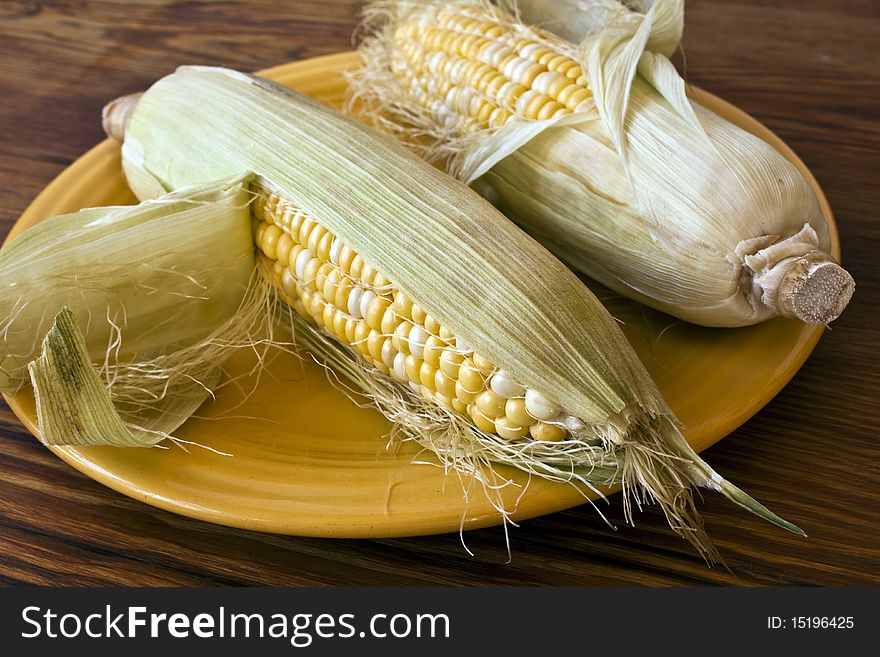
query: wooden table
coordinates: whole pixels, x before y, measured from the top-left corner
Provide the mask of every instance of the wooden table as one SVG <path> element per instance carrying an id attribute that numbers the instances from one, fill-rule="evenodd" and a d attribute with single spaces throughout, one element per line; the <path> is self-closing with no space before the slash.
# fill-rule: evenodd
<path id="1" fill-rule="evenodd" d="M 637 514 L 637 528 L 624 526 L 619 504 L 610 506 L 610 519 L 622 528 L 612 533 L 588 505 L 532 520 L 512 530 L 510 562 L 500 527 L 467 533 L 468 556 L 457 534 L 388 540 L 336 540 L 277 536 L 230 529 L 176 516 L 124 497 L 75 472 L 39 444 L 0 403 L 0 581 L 5 584 L 96 585 L 658 585 L 859 585 L 880 583 L 880 466 L 878 462 L 878 278 L 876 260 L 880 146 L 880 64 L 875 44 L 880 31 L 880 7 L 867 1 L 774 3 L 745 0 L 689 1 L 684 42 L 687 78 L 757 117 L 788 142 L 814 172 L 838 217 L 845 263 L 859 284 L 854 300 L 791 383 L 760 413 L 703 455 L 716 469 L 809 533 L 809 539 L 796 538 L 740 511 L 718 495 L 706 495 L 699 508 L 729 568 L 708 568 L 669 528 L 657 508 Z M 103 138 L 97 116 L 106 100 L 144 87 L 182 63 L 216 64 L 252 71 L 287 61 L 350 49 L 359 6 L 354 0 L 182 2 L 155 0 L 132 2 L 7 0 L 0 5 L 0 234 L 4 235 L 27 205 L 66 165 Z"/>

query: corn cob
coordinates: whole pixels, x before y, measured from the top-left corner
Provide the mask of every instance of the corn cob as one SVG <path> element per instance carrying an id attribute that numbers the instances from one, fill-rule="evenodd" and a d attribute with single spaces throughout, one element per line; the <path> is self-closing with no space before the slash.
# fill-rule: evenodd
<path id="1" fill-rule="evenodd" d="M 349 247 L 300 209 L 278 195 L 261 191 L 253 207 L 259 223 L 254 236 L 263 255 L 271 261 L 274 282 L 281 296 L 302 318 L 315 323 L 338 340 L 351 347 L 368 363 L 380 372 L 408 385 L 415 393 L 446 408 L 468 416 L 481 431 L 495 434 L 507 440 L 516 440 L 526 437 L 542 441 L 559 441 L 567 436 L 566 424 L 575 423 L 574 417 L 564 415 L 558 405 L 534 390 L 525 388 L 455 337 L 453 333 L 393 285 Z"/>
<path id="2" fill-rule="evenodd" d="M 464 7 L 455 10 L 438 12 L 435 21 L 410 20 L 396 27 L 394 41 L 401 57 L 397 71 L 402 83 L 424 109 L 434 113 L 451 115 L 466 130 L 497 128 L 517 119 L 542 120 L 565 116 L 594 108 L 587 78 L 574 57 L 554 50 L 534 40 L 504 28 L 499 22 L 482 19 L 477 11 Z"/>
<path id="3" fill-rule="evenodd" d="M 575 275 L 476 194 L 386 139 L 337 113 L 265 81 L 224 69 L 185 67 L 156 83 L 138 101 L 131 116 L 118 117 L 111 106 L 104 121 L 122 141 L 123 166 L 129 184 L 139 197 L 248 170 L 254 171 L 254 233 L 268 279 L 304 322 L 296 335 L 315 348 L 352 356 L 327 358 L 352 376 L 406 437 L 423 442 L 451 464 L 505 462 L 544 477 L 589 485 L 619 483 L 638 500 L 658 500 L 674 527 L 702 550 L 708 547 L 688 489 L 705 485 L 781 526 L 799 532 L 717 475 L 687 445 L 668 406 L 609 314 Z M 629 519 L 629 495 L 623 497 Z"/>
<path id="4" fill-rule="evenodd" d="M 486 2 L 380 2 L 367 9 L 384 20 L 361 48 L 366 66 L 351 77 L 358 96 L 385 126 L 431 158 L 445 158 L 449 171 L 472 185 L 570 265 L 616 291 L 688 321 L 711 326 L 743 326 L 781 315 L 821 326 L 842 313 L 855 287 L 851 276 L 830 256 L 831 237 L 814 191 L 792 165 L 768 145 L 684 97 L 684 85 L 665 56 L 673 50 L 680 34 L 682 2 L 658 0 L 644 17 L 612 2 L 560 3 L 568 12 L 603 10 L 604 29 L 588 37 L 580 48 L 546 31 L 530 27 Z M 554 12 L 554 2 L 525 3 L 543 18 Z"/>

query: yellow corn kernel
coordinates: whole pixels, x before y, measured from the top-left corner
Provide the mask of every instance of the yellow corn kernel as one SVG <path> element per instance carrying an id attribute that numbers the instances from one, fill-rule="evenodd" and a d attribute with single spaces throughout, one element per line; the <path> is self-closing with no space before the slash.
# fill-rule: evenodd
<path id="1" fill-rule="evenodd" d="M 301 244 L 306 247 L 308 243 L 308 239 L 312 231 L 316 225 L 316 222 L 306 217 L 300 225 L 299 231 L 297 235 L 298 241 Z"/>
<path id="2" fill-rule="evenodd" d="M 327 230 L 319 224 L 316 224 L 309 234 L 308 241 L 305 245 L 311 253 L 318 257 L 319 244 L 327 233 Z"/>
<path id="3" fill-rule="evenodd" d="M 334 321 L 336 312 L 336 308 L 332 304 L 326 303 L 323 309 L 322 316 L 322 325 L 330 331 L 334 325 Z"/>
<path id="4" fill-rule="evenodd" d="M 476 396 L 475 402 L 480 411 L 486 416 L 494 419 L 504 415 L 505 409 L 505 399 L 489 389 L 485 389 Z"/>
<path id="5" fill-rule="evenodd" d="M 483 414 L 476 405 L 470 405 L 467 409 L 475 425 L 481 430 L 487 433 L 495 433 L 495 425 L 494 421 Z"/>
<path id="6" fill-rule="evenodd" d="M 334 297 L 332 301 L 335 303 L 336 307 L 342 308 L 347 307 L 349 296 L 352 290 L 353 286 L 350 280 L 346 279 L 342 279 L 336 288 Z M 329 297 L 325 297 L 329 301 Z"/>
<path id="7" fill-rule="evenodd" d="M 392 338 L 394 346 L 398 351 L 406 356 L 410 354 L 409 343 L 408 339 L 409 333 L 413 326 L 414 325 L 407 321 L 402 321 L 397 327 Z"/>
<path id="8" fill-rule="evenodd" d="M 422 361 L 411 354 L 406 356 L 405 363 L 407 377 L 409 381 L 414 382 L 420 381 L 420 370 Z"/>
<path id="9" fill-rule="evenodd" d="M 439 368 L 446 376 L 454 380 L 458 379 L 461 365 L 465 359 L 463 355 L 451 349 L 445 349 L 441 355 L 439 361 Z"/>
<path id="10" fill-rule="evenodd" d="M 487 359 L 475 353 L 471 357 L 474 367 L 476 368 L 482 373 L 484 377 L 493 373 L 495 369 L 494 365 Z"/>
<path id="11" fill-rule="evenodd" d="M 427 314 L 423 309 L 416 304 L 412 303 L 411 305 L 410 314 L 412 320 L 415 325 L 424 325 Z"/>
<path id="12" fill-rule="evenodd" d="M 294 245 L 294 242 L 290 235 L 286 232 L 282 232 L 281 236 L 279 237 L 276 245 L 275 256 L 276 261 L 283 264 L 287 264 L 290 252 Z"/>
<path id="13" fill-rule="evenodd" d="M 467 358 L 461 364 L 459 372 L 459 379 L 465 392 L 478 393 L 484 388 L 485 381 L 485 377 L 475 366 L 471 358 Z"/>
<path id="14" fill-rule="evenodd" d="M 515 425 L 528 427 L 535 423 L 535 419 L 529 415 L 526 409 L 524 398 L 513 398 L 506 401 L 504 410 L 506 418 Z"/>
<path id="15" fill-rule="evenodd" d="M 435 389 L 435 374 L 437 370 L 426 362 L 422 361 L 419 371 L 419 380 L 423 386 L 432 390 L 433 392 Z"/>
<path id="16" fill-rule="evenodd" d="M 536 422 L 530 426 L 530 433 L 533 439 L 540 441 L 556 442 L 563 439 L 567 434 L 566 430 L 558 425 L 541 422 Z"/>
<path id="17" fill-rule="evenodd" d="M 380 331 L 386 335 L 392 335 L 402 320 L 401 319 L 394 310 L 393 305 L 391 305 L 385 309 L 380 326 Z"/>
<path id="18" fill-rule="evenodd" d="M 446 345 L 444 342 L 434 335 L 429 335 L 425 343 L 423 351 L 423 357 L 425 361 L 431 365 L 431 367 L 438 368 L 441 356 L 445 349 Z"/>
<path id="19" fill-rule="evenodd" d="M 456 397 L 456 381 L 445 374 L 440 369 L 435 370 L 433 387 L 438 393 L 450 398 Z"/>
<path id="20" fill-rule="evenodd" d="M 338 309 L 336 309 L 333 319 L 333 332 L 341 339 L 346 339 L 346 334 L 347 318 L 344 312 Z"/>
<path id="21" fill-rule="evenodd" d="M 373 329 L 377 331 L 382 330 L 382 321 L 386 312 L 390 305 L 390 301 L 382 297 L 377 297 L 370 305 L 367 313 L 365 317 L 368 325 Z"/>
<path id="22" fill-rule="evenodd" d="M 282 233 L 282 229 L 273 224 L 266 224 L 258 242 L 257 242 L 265 255 L 272 260 L 276 260 L 276 248 L 277 242 Z"/>
<path id="23" fill-rule="evenodd" d="M 333 269 L 331 264 L 325 263 L 318 268 L 315 279 L 315 288 L 323 290 L 324 284 L 325 286 L 327 275 L 328 277 Z"/>
<path id="24" fill-rule="evenodd" d="M 364 355 L 369 355 L 368 336 L 369 338 L 370 329 L 363 320 L 357 323 L 355 330 L 355 338 L 353 344 L 354 347 Z"/>
<path id="25" fill-rule="evenodd" d="M 385 339 L 377 330 L 371 330 L 367 339 L 367 345 L 369 354 L 376 362 L 382 362 L 382 350 Z"/>
<path id="26" fill-rule="evenodd" d="M 393 309 L 398 316 L 404 319 L 411 319 L 412 304 L 412 300 L 407 297 L 403 292 L 398 291 L 394 298 Z"/>
<path id="27" fill-rule="evenodd" d="M 503 438 L 510 440 L 517 440 L 529 434 L 529 427 L 520 425 L 514 423 L 506 416 L 501 416 L 494 419 L 496 433 Z"/>
<path id="28" fill-rule="evenodd" d="M 348 344 L 352 344 L 355 339 L 355 334 L 358 323 L 358 321 L 353 318 L 349 317 L 346 321 L 345 330 L 345 339 Z"/>

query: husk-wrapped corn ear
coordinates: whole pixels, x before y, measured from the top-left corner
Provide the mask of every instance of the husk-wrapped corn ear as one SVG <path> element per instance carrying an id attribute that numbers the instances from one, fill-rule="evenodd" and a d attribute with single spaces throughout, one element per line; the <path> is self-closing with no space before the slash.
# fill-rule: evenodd
<path id="1" fill-rule="evenodd" d="M 780 315 L 812 324 L 827 324 L 842 312 L 855 288 L 851 276 L 831 257 L 831 234 L 813 190 L 797 169 L 772 147 L 686 97 L 684 82 L 666 57 L 676 48 L 683 24 L 683 2 L 658 0 L 642 15 L 612 1 L 523 3 L 523 14 L 559 28 L 571 38 L 589 32 L 579 45 L 527 24 L 485 1 L 415 2 L 381 0 L 368 6 L 373 32 L 361 47 L 366 66 L 351 77 L 358 96 L 384 127 L 431 157 L 446 158 L 450 171 L 480 191 L 566 262 L 620 293 L 691 322 L 711 326 L 745 326 Z"/>

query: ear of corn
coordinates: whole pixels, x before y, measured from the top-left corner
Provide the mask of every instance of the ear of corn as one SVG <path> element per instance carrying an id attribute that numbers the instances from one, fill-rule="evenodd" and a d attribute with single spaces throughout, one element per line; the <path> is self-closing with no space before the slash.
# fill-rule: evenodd
<path id="1" fill-rule="evenodd" d="M 478 475 L 477 465 L 504 462 L 544 477 L 588 485 L 622 483 L 628 518 L 631 499 L 659 501 L 675 529 L 709 555 L 713 554 L 692 505 L 691 486 L 700 485 L 716 490 L 791 531 L 799 531 L 727 483 L 689 448 L 661 395 L 607 311 L 566 267 L 508 221 L 480 196 L 379 135 L 329 109 L 264 80 L 224 69 L 185 67 L 156 83 L 139 99 L 132 116 L 124 121 L 123 167 L 134 192 L 142 195 L 253 170 L 255 236 L 266 276 L 301 318 L 296 337 L 358 384 L 395 424 L 397 434 L 432 447 L 443 461 Z"/>
<path id="2" fill-rule="evenodd" d="M 150 176 L 169 189 L 224 177 L 246 169 L 257 173 L 256 190 L 276 191 L 308 217 L 319 218 L 322 226 L 457 337 L 520 381 L 527 381 L 567 408 L 577 408 L 582 421 L 600 426 L 636 402 L 652 414 L 669 412 L 611 316 L 570 272 L 477 195 L 367 129 L 309 101 L 282 102 L 291 93 L 268 82 L 226 70 L 186 67 L 156 83 L 139 102 L 125 135 L 123 163 L 129 182 Z"/>
<path id="3" fill-rule="evenodd" d="M 380 25 L 362 47 L 366 66 L 352 77 L 358 96 L 385 126 L 431 157 L 446 158 L 451 172 L 473 185 L 566 262 L 618 292 L 686 320 L 710 326 L 742 326 L 780 315 L 813 324 L 827 324 L 840 314 L 854 290 L 853 279 L 830 256 L 831 238 L 815 193 L 797 169 L 769 145 L 686 98 L 684 83 L 668 59 L 682 31 L 682 2 L 657 0 L 646 14 L 635 14 L 616 2 L 527 2 L 523 14 L 556 27 L 572 38 L 589 33 L 579 46 L 517 21 L 514 17 L 485 2 L 391 2 L 380 0 L 367 10 Z M 569 20 L 573 4 L 579 8 Z"/>

